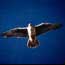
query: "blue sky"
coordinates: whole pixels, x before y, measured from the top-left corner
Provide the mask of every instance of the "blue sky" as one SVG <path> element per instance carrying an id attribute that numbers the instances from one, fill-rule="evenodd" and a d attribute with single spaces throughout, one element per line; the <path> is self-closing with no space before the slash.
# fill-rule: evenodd
<path id="1" fill-rule="evenodd" d="M 64 63 L 65 61 L 65 47 L 64 49 L 65 45 L 65 38 L 64 40 L 65 36 L 65 1 L 63 0 L 0 0 L 0 32 L 3 32 L 18 26 L 22 27 L 27 26 L 30 21 L 33 25 L 34 25 L 38 24 L 42 22 L 60 23 L 63 24 L 63 27 L 57 30 L 53 31 L 49 31 L 48 33 L 38 36 L 37 38 L 40 42 L 40 46 L 38 48 L 34 49 L 27 48 L 26 44 L 28 39 L 26 38 L 16 39 L 18 38 L 7 38 L 5 39 L 0 37 L 0 63 L 6 64 L 10 63 L 8 64 L 28 64 L 26 63 L 31 64 L 29 63 L 34 64 L 34 63 L 37 64 L 49 64 L 54 63 L 52 64 Z"/>

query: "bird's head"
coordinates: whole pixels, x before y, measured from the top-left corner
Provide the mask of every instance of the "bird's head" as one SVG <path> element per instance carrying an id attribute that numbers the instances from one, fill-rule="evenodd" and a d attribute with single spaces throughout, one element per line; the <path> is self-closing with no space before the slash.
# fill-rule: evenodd
<path id="1" fill-rule="evenodd" d="M 31 22 L 30 24 L 29 22 L 28 26 L 32 26 Z"/>

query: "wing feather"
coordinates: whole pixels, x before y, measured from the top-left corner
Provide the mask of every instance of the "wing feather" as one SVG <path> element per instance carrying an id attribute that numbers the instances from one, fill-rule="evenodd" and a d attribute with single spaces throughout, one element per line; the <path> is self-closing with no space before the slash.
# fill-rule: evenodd
<path id="1" fill-rule="evenodd" d="M 48 23 L 42 23 L 40 24 L 35 26 L 36 30 L 36 35 L 38 35 L 48 32 L 48 31 L 57 29 L 61 27 L 62 25 L 63 24 L 54 23 L 56 24 Z"/>
<path id="2" fill-rule="evenodd" d="M 27 35 L 27 28 L 25 27 L 26 28 L 16 27 L 18 28 L 14 28 L 2 33 L 1 36 L 14 37 L 18 37 L 16 36 L 21 37 L 27 37 L 28 33 Z"/>

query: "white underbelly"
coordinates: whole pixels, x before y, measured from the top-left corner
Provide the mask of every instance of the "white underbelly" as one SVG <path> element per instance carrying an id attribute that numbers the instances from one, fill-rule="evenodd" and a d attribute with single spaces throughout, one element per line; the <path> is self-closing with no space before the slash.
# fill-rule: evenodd
<path id="1" fill-rule="evenodd" d="M 26 28 L 28 29 L 28 33 L 29 39 L 30 40 L 32 41 L 32 39 L 33 41 L 32 36 L 35 36 L 36 32 L 35 33 L 35 28 L 31 27 Z"/>

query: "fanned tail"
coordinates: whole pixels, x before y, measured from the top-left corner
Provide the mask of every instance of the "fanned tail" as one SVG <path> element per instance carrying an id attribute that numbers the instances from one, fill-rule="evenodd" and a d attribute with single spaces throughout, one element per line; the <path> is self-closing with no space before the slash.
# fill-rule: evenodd
<path id="1" fill-rule="evenodd" d="M 37 48 L 39 45 L 39 41 L 37 40 L 33 40 L 35 41 L 28 40 L 27 45 L 28 48 Z"/>

